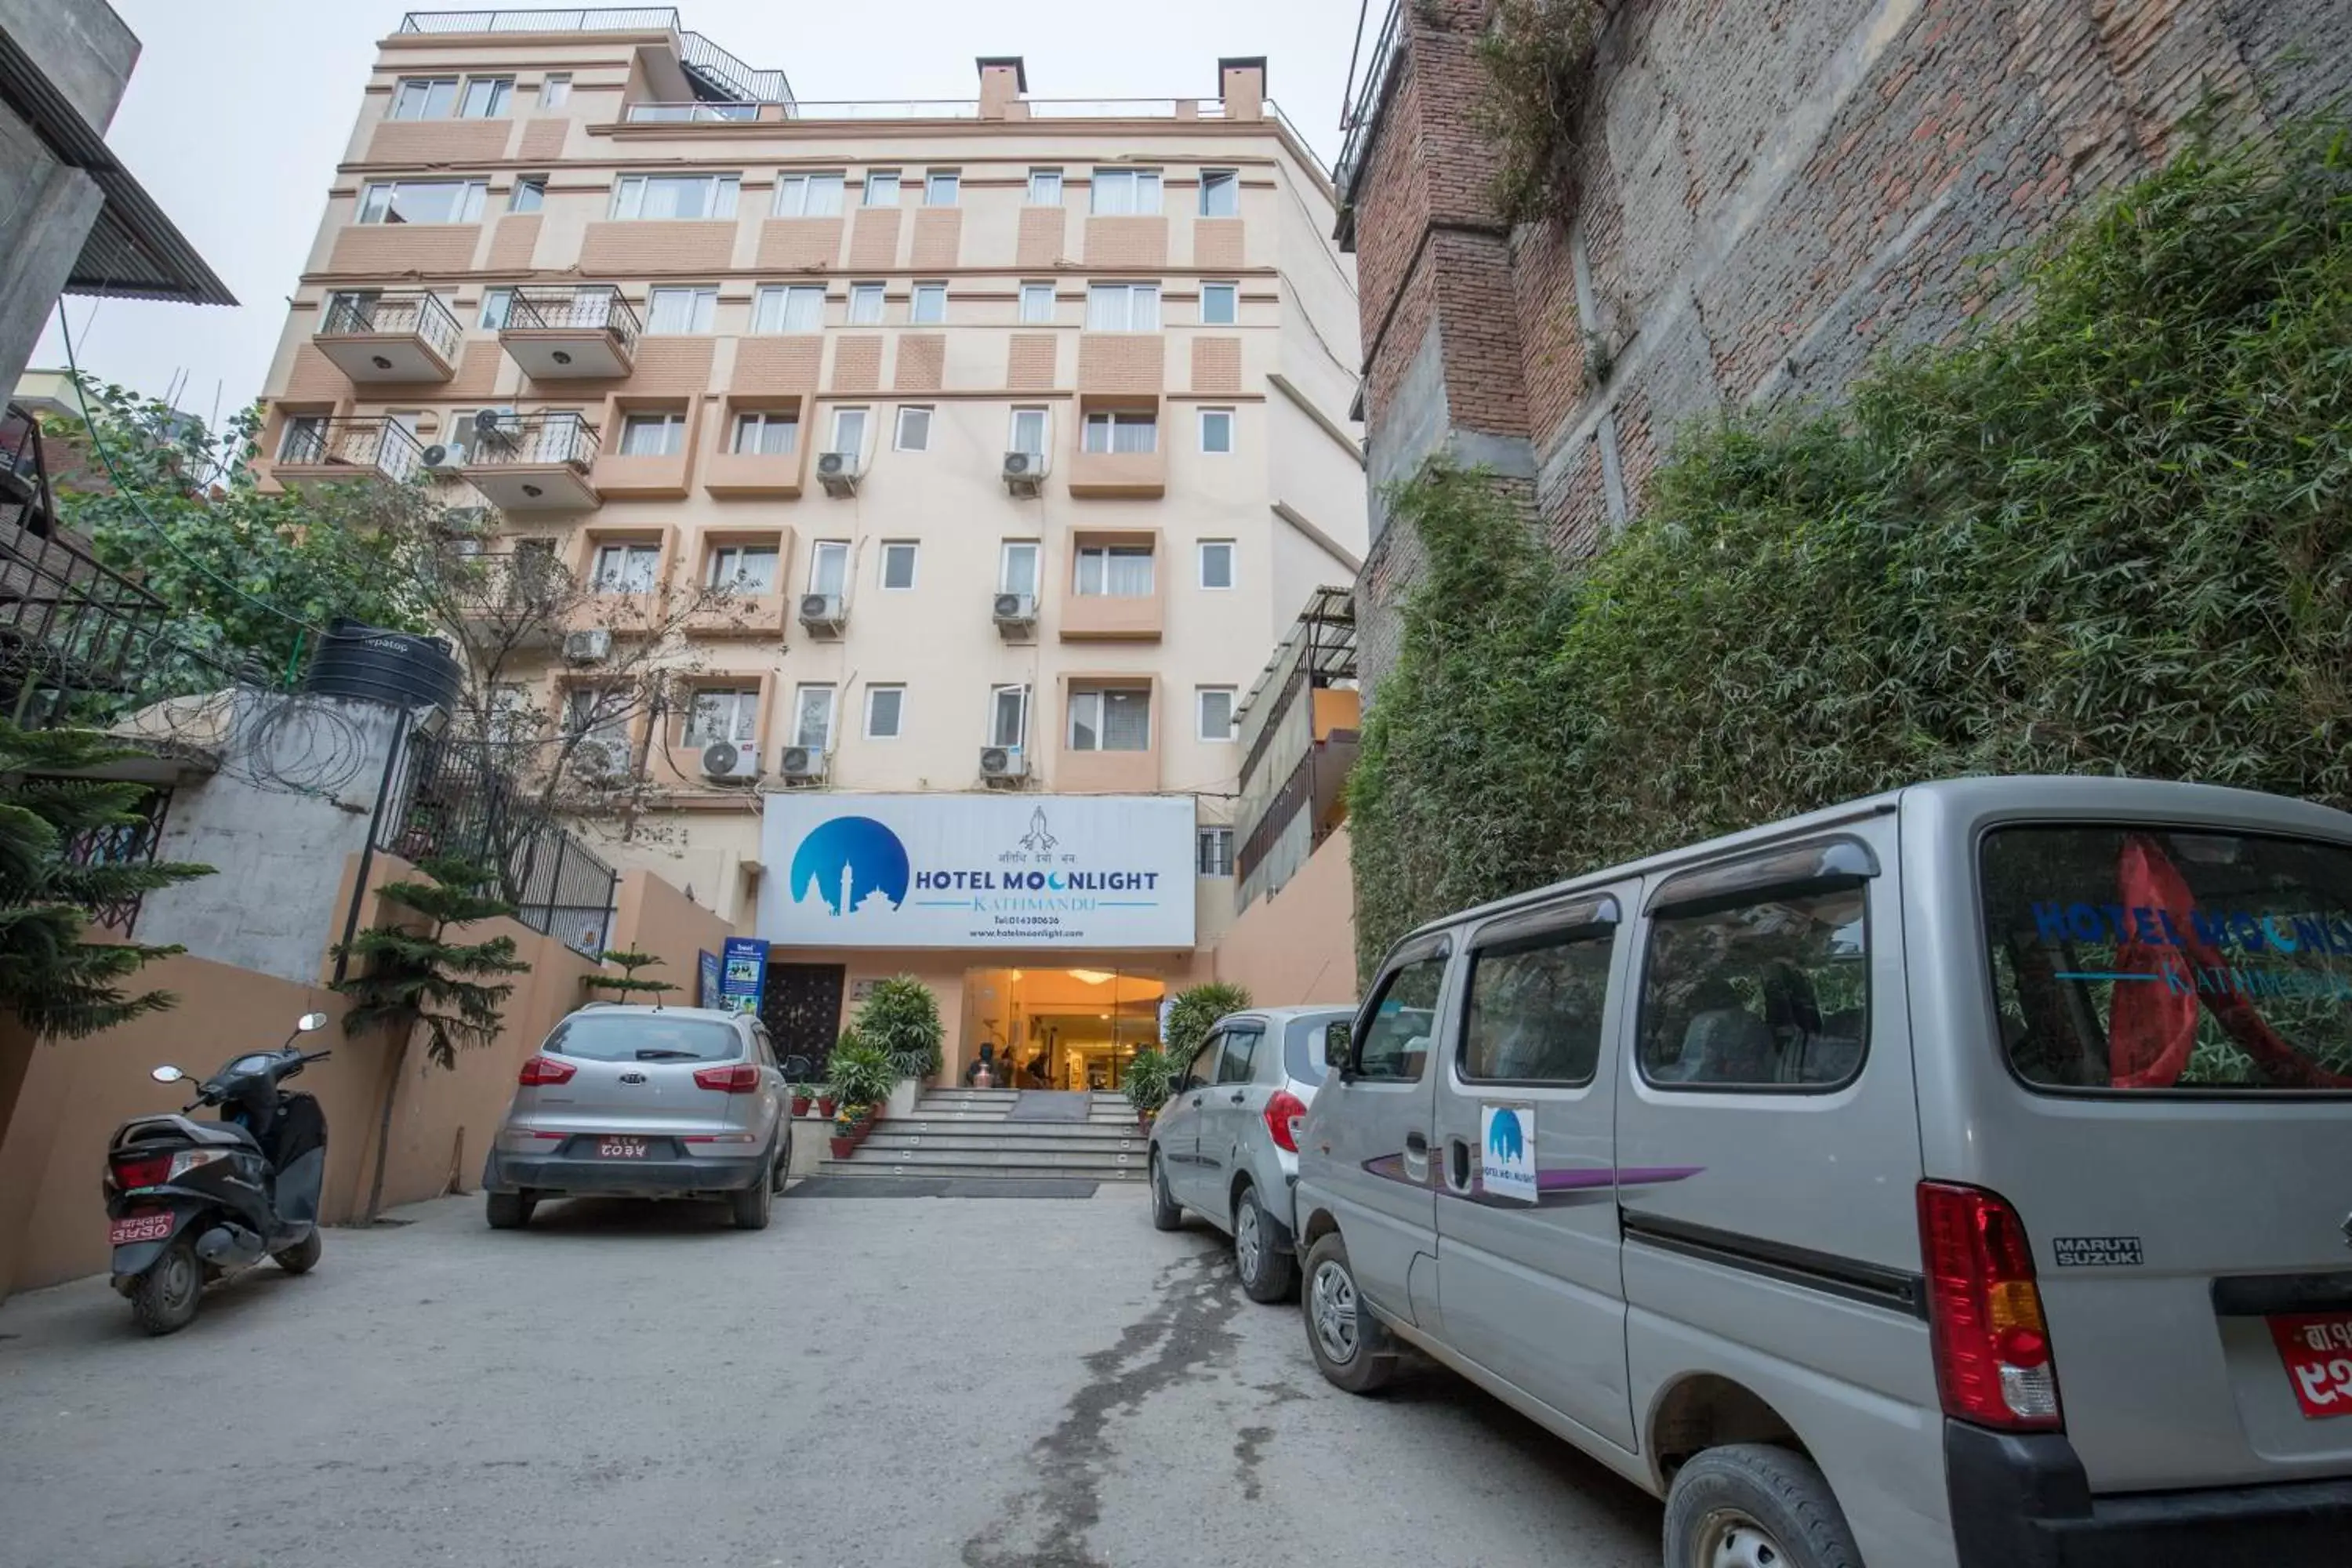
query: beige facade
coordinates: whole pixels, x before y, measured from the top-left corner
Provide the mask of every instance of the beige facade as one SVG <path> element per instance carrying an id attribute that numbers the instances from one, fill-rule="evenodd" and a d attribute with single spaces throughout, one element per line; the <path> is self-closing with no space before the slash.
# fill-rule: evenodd
<path id="1" fill-rule="evenodd" d="M 1230 713 L 1316 586 L 1352 580 L 1367 539 L 1361 451 L 1350 416 L 1358 344 L 1352 266 L 1333 246 L 1330 186 L 1265 94 L 1264 61 L 1220 61 L 1216 98 L 1092 104 L 1030 97 L 1019 60 L 983 60 L 973 101 L 894 106 L 793 102 L 780 73 L 752 72 L 642 11 L 568 13 L 584 30 L 531 33 L 430 16 L 383 42 L 273 365 L 263 460 L 281 480 L 373 465 L 406 479 L 442 444 L 451 497 L 496 504 L 501 548 L 537 540 L 583 571 L 608 546 L 645 545 L 674 585 L 751 563 L 745 611 L 698 633 L 698 686 L 740 691 L 758 777 L 711 783 L 680 702 L 635 738 L 662 799 L 653 831 L 610 848 L 753 929 L 763 793 L 773 790 L 1193 795 L 1204 829 L 1229 823 L 1240 762 Z M 1150 955 L 1156 973 L 1189 974 L 1233 918 L 1231 875 L 1201 878 L 1195 952 Z M 471 439 L 470 414 L 488 407 L 516 416 L 498 450 Z M 1008 688 L 1027 693 L 1022 732 L 1007 731 Z M 782 776 L 789 747 L 805 747 L 809 783 Z M 1017 763 L 982 755 L 1017 738 Z"/>

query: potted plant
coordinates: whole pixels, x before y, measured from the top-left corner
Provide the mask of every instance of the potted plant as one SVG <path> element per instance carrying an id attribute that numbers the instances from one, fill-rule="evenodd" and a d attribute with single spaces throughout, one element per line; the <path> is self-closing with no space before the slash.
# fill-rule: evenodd
<path id="1" fill-rule="evenodd" d="M 837 1161 L 849 1159 L 861 1141 L 853 1134 L 849 1123 L 842 1119 L 843 1113 L 836 1115 L 834 1132 L 829 1141 L 831 1157 Z"/>
<path id="2" fill-rule="evenodd" d="M 809 1116 L 813 1100 L 817 1093 L 817 1087 L 811 1083 L 794 1083 L 791 1092 L 790 1113 L 794 1119 Z"/>
<path id="3" fill-rule="evenodd" d="M 853 1110 L 865 1113 L 865 1126 L 870 1130 L 875 1107 L 887 1099 L 898 1079 L 889 1058 L 882 1048 L 855 1030 L 845 1033 L 831 1056 L 828 1089 L 845 1114 Z"/>
<path id="4" fill-rule="evenodd" d="M 1123 1090 L 1137 1115 L 1139 1128 L 1147 1133 L 1171 1092 L 1176 1069 L 1173 1059 L 1158 1047 L 1144 1047 L 1127 1062 L 1123 1077 Z"/>
<path id="5" fill-rule="evenodd" d="M 816 1114 L 825 1118 L 831 1118 L 835 1115 L 837 1100 L 829 1085 L 818 1093 L 815 1102 Z"/>
<path id="6" fill-rule="evenodd" d="M 877 981 L 856 1016 L 853 1033 L 882 1052 L 892 1071 L 891 1086 L 880 1099 L 887 1101 L 892 1114 L 911 1115 L 919 1080 L 935 1077 L 943 1068 L 943 1028 L 936 997 L 929 986 L 911 975 L 903 974 Z"/>

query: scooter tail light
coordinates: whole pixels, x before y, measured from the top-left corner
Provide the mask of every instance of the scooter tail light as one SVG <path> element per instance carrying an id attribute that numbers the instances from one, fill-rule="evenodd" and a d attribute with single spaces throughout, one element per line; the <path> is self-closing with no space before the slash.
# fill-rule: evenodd
<path id="1" fill-rule="evenodd" d="M 1297 1138 L 1307 1110 L 1307 1104 L 1286 1089 L 1276 1090 L 1267 1102 L 1264 1113 L 1269 1134 L 1279 1149 L 1295 1153 L 1298 1148 Z"/>
<path id="2" fill-rule="evenodd" d="M 1918 1189 L 1919 1219 L 1927 1283 L 1929 1315 L 1939 1385 L 1947 1415 L 1988 1426 L 2014 1431 L 2062 1429 L 2063 1416 L 2052 1344 L 2023 1225 L 2011 1205 L 1995 1194 L 1965 1186 L 1923 1181 Z"/>
<path id="3" fill-rule="evenodd" d="M 173 1175 L 173 1157 L 170 1152 L 116 1157 L 110 1161 L 110 1170 L 116 1186 L 125 1191 L 164 1184 Z"/>

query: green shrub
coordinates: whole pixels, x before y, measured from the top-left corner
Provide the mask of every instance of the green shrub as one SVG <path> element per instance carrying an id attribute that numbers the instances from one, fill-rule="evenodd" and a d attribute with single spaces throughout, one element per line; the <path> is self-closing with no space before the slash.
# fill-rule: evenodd
<path id="1" fill-rule="evenodd" d="M 2352 805 L 2352 157 L 2341 125 L 2311 121 L 2231 149 L 2203 142 L 2006 264 L 2007 318 L 1957 345 L 1891 360 L 1857 384 L 1843 409 L 1749 416 L 1691 434 L 1657 476 L 1642 518 L 1580 570 L 1557 563 L 1477 476 L 1434 469 L 1395 493 L 1395 515 L 1420 531 L 1431 570 L 1405 606 L 1399 664 L 1375 692 L 1350 796 L 1360 956 L 1367 969 L 1404 930 L 1451 909 L 1675 845 L 1920 779 L 1967 773 L 2095 773 L 2201 780 Z"/>
<path id="2" fill-rule="evenodd" d="M 827 1091 L 842 1108 L 877 1104 L 886 1101 L 899 1079 L 887 1052 L 853 1029 L 842 1036 L 829 1059 Z"/>
<path id="3" fill-rule="evenodd" d="M 1513 224 L 1561 215 L 1573 204 L 1576 132 L 1596 79 L 1591 61 L 1600 29 L 1601 8 L 1596 0 L 1497 0 L 1475 47 L 1486 79 L 1485 91 L 1473 109 L 1477 130 L 1492 145 L 1496 158 L 1489 174 L 1489 195 L 1498 212 Z"/>
<path id="4" fill-rule="evenodd" d="M 1160 1045 L 1174 1075 L 1198 1048 L 1213 1026 L 1225 1016 L 1251 1006 L 1251 995 L 1245 988 L 1230 984 L 1213 982 L 1198 984 L 1176 994 Z"/>
<path id="5" fill-rule="evenodd" d="M 1139 1118 L 1158 1111 L 1171 1096 L 1178 1065 L 1171 1056 L 1158 1047 L 1146 1047 L 1138 1051 L 1127 1063 L 1122 1077 L 1122 1091 Z"/>
<path id="6" fill-rule="evenodd" d="M 943 1027 L 936 999 L 929 987 L 911 975 L 902 975 L 877 980 L 856 1016 L 855 1033 L 884 1050 L 898 1077 L 926 1078 L 939 1074 L 942 1066 Z"/>

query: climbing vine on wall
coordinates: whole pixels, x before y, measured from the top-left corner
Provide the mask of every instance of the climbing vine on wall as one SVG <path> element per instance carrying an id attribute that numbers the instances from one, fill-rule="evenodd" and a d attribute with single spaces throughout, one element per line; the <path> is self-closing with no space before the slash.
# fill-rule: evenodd
<path id="1" fill-rule="evenodd" d="M 1601 19 L 1598 0 L 1498 0 L 1475 48 L 1487 82 L 1476 107 L 1476 127 L 1496 151 L 1489 194 L 1501 216 L 1514 224 L 1565 215 L 1575 195 L 1573 163 L 1579 126 L 1593 84 L 1592 58 Z"/>

